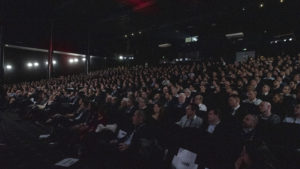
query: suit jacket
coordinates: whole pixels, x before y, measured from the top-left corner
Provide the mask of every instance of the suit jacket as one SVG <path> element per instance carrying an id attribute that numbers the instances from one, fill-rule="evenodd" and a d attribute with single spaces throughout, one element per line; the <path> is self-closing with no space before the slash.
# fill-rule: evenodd
<path id="1" fill-rule="evenodd" d="M 224 118 L 227 120 L 231 120 L 230 121 L 234 120 L 240 123 L 241 123 L 244 117 L 249 113 L 257 114 L 255 109 L 255 111 L 252 111 L 256 108 L 252 105 L 248 104 L 241 104 L 239 108 L 236 110 L 230 109 L 227 111 L 227 115 L 225 116 L 228 116 Z"/>

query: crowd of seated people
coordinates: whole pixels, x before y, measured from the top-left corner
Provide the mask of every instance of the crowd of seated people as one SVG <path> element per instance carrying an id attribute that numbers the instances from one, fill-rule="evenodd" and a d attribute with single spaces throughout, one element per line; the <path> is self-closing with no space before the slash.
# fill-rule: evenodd
<path id="1" fill-rule="evenodd" d="M 222 60 L 164 65 L 149 67 L 140 66 L 111 68 L 104 70 L 93 72 L 88 75 L 80 74 L 45 80 L 15 84 L 5 85 L 7 109 L 18 113 L 22 118 L 31 120 L 40 125 L 52 127 L 52 137 L 57 141 L 74 145 L 81 155 L 97 157 L 101 156 L 107 164 L 100 164 L 120 168 L 150 168 L 168 168 L 174 154 L 182 147 L 198 154 L 197 161 L 200 167 L 214 168 L 257 169 L 261 167 L 268 168 L 277 168 L 274 161 L 269 159 L 257 159 L 265 153 L 270 153 L 268 147 L 275 144 L 297 148 L 298 136 L 295 131 L 300 123 L 300 56 L 286 56 L 250 58 L 247 62 L 226 63 Z M 287 134 L 293 141 L 287 142 L 277 139 L 284 130 L 287 124 L 291 132 Z M 118 164 L 110 159 L 118 160 Z"/>

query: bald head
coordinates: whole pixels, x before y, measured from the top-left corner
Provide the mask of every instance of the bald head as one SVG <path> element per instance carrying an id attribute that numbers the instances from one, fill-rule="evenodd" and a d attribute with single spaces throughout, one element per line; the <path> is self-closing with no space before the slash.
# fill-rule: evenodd
<path id="1" fill-rule="evenodd" d="M 270 116 L 271 114 L 271 104 L 268 102 L 264 101 L 259 105 L 259 109 L 263 116 Z"/>

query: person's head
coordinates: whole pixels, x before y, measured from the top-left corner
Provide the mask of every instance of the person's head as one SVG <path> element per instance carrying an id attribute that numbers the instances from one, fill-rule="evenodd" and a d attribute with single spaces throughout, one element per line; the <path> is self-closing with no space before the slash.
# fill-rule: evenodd
<path id="1" fill-rule="evenodd" d="M 203 96 L 201 95 L 196 95 L 194 98 L 194 104 L 198 105 L 203 103 Z"/>
<path id="2" fill-rule="evenodd" d="M 240 99 L 238 95 L 231 95 L 230 97 L 229 95 L 228 102 L 229 106 L 232 108 L 234 108 L 240 105 Z"/>
<path id="3" fill-rule="evenodd" d="M 198 106 L 194 104 L 189 104 L 186 108 L 186 115 L 189 117 L 193 117 L 195 115 L 198 108 Z"/>
<path id="4" fill-rule="evenodd" d="M 185 103 L 186 99 L 186 97 L 185 93 L 180 93 L 178 97 L 178 102 L 181 104 Z"/>
<path id="5" fill-rule="evenodd" d="M 300 103 L 296 104 L 296 106 L 294 108 L 294 116 L 297 116 L 295 117 L 300 118 Z"/>
<path id="6" fill-rule="evenodd" d="M 163 92 L 164 94 L 169 92 L 169 88 L 166 86 L 164 87 L 163 88 Z"/>
<path id="7" fill-rule="evenodd" d="M 153 106 L 153 112 L 156 113 L 160 113 L 161 109 L 162 109 L 162 105 L 158 103 L 155 103 Z"/>
<path id="8" fill-rule="evenodd" d="M 156 93 L 155 95 L 154 93 L 153 99 L 156 100 L 160 100 L 161 96 L 160 93 Z"/>
<path id="9" fill-rule="evenodd" d="M 257 84 L 257 80 L 256 79 L 252 79 L 250 82 L 250 85 L 255 88 L 256 88 Z"/>
<path id="10" fill-rule="evenodd" d="M 209 109 L 208 116 L 208 123 L 211 124 L 215 124 L 221 120 L 220 115 L 221 117 L 221 113 L 220 109 L 211 109 L 210 111 Z"/>
<path id="11" fill-rule="evenodd" d="M 184 92 L 186 96 L 186 97 L 190 97 L 191 93 L 190 89 L 186 88 L 184 91 Z"/>
<path id="12" fill-rule="evenodd" d="M 248 90 L 247 92 L 247 96 L 250 101 L 256 99 L 257 93 L 255 90 Z"/>
<path id="13" fill-rule="evenodd" d="M 145 109 L 143 108 L 147 107 L 146 100 L 143 98 L 139 98 L 138 101 L 138 105 L 139 109 Z"/>
<path id="14" fill-rule="evenodd" d="M 263 84 L 262 93 L 269 93 L 270 91 L 270 86 L 266 84 L 264 86 Z"/>
<path id="15" fill-rule="evenodd" d="M 121 101 L 121 107 L 126 107 L 127 105 L 127 103 L 129 99 L 127 98 L 123 98 Z"/>
<path id="16" fill-rule="evenodd" d="M 282 95 L 278 94 L 280 93 L 275 93 L 277 94 L 274 94 L 272 99 L 273 103 L 281 103 L 283 99 Z"/>
<path id="17" fill-rule="evenodd" d="M 290 80 L 289 85 L 291 89 L 296 89 L 297 86 L 295 81 L 291 81 Z"/>
<path id="18" fill-rule="evenodd" d="M 268 78 L 271 78 L 272 76 L 272 72 L 268 72 L 267 75 Z"/>
<path id="19" fill-rule="evenodd" d="M 145 122 L 146 118 L 146 116 L 144 112 L 145 111 L 140 110 L 136 110 L 133 116 L 132 117 L 132 122 L 134 126 L 137 126 Z"/>
<path id="20" fill-rule="evenodd" d="M 285 95 L 289 95 L 291 91 L 291 89 L 289 85 L 285 85 L 282 89 L 282 93 Z"/>
<path id="21" fill-rule="evenodd" d="M 273 83 L 273 87 L 275 88 L 279 88 L 280 86 L 280 81 L 276 80 L 274 80 Z"/>
<path id="22" fill-rule="evenodd" d="M 147 99 L 148 97 L 147 92 L 143 91 L 142 93 L 141 91 L 141 96 L 143 99 Z"/>
<path id="23" fill-rule="evenodd" d="M 258 120 L 257 116 L 253 114 L 247 114 L 243 119 L 243 128 L 247 128 L 248 129 L 252 128 L 253 129 L 257 126 Z"/>
<path id="24" fill-rule="evenodd" d="M 270 116 L 271 114 L 271 104 L 268 102 L 265 101 L 261 102 L 259 106 L 259 110 L 262 114 L 264 116 Z"/>
<path id="25" fill-rule="evenodd" d="M 129 98 L 128 97 L 127 103 L 127 107 L 130 107 L 134 105 L 133 99 Z"/>
<path id="26" fill-rule="evenodd" d="M 269 169 L 276 168 L 274 162 L 274 157 L 272 153 L 269 148 L 268 148 L 264 142 L 256 140 L 252 140 L 254 141 L 247 141 L 244 146 L 242 152 L 240 156 L 240 159 L 242 159 L 242 163 L 243 167 L 239 166 L 238 168 L 240 169 L 243 168 L 260 169 L 264 169 L 268 168 Z"/>

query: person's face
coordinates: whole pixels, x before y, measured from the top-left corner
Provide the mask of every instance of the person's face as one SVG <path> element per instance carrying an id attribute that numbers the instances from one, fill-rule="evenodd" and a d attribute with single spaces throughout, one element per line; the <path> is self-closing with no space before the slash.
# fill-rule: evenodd
<path id="1" fill-rule="evenodd" d="M 168 92 L 168 88 L 166 87 L 163 88 L 163 93 L 167 93 Z"/>
<path id="2" fill-rule="evenodd" d="M 247 96 L 249 100 L 253 100 L 257 97 L 256 96 L 255 92 L 251 91 L 249 91 L 248 93 L 247 91 Z"/>
<path id="3" fill-rule="evenodd" d="M 185 96 L 190 96 L 191 92 L 190 94 L 190 91 L 187 90 L 183 92 L 187 95 Z"/>
<path id="4" fill-rule="evenodd" d="M 214 110 L 210 110 L 208 113 L 208 122 L 211 123 L 216 121 L 218 117 L 217 116 L 214 112 Z"/>
<path id="5" fill-rule="evenodd" d="M 257 85 L 257 84 L 256 80 L 251 80 L 250 85 L 256 87 Z"/>
<path id="6" fill-rule="evenodd" d="M 298 116 L 300 115 L 300 104 L 297 104 L 294 109 L 294 114 Z"/>
<path id="7" fill-rule="evenodd" d="M 194 110 L 193 112 L 190 105 L 186 107 L 186 115 L 189 116 L 193 116 L 195 114 Z"/>
<path id="8" fill-rule="evenodd" d="M 284 86 L 284 88 L 282 90 L 283 94 L 289 94 L 290 93 L 290 89 L 289 86 Z"/>
<path id="9" fill-rule="evenodd" d="M 229 97 L 228 102 L 229 106 L 233 108 L 237 106 L 238 106 L 238 100 L 237 99 L 233 97 Z"/>
<path id="10" fill-rule="evenodd" d="M 290 87 L 293 88 L 295 87 L 295 82 L 291 81 L 289 84 Z"/>
<path id="11" fill-rule="evenodd" d="M 268 93 L 270 91 L 270 87 L 268 85 L 264 85 L 263 88 L 263 93 Z"/>
<path id="12" fill-rule="evenodd" d="M 242 87 L 243 86 L 243 82 L 239 80 L 237 83 L 239 87 Z"/>
<path id="13" fill-rule="evenodd" d="M 143 98 L 147 98 L 147 93 L 146 92 L 142 92 L 141 97 Z"/>
<path id="14" fill-rule="evenodd" d="M 264 102 L 263 102 L 259 105 L 259 109 L 262 114 L 263 114 L 268 111 L 268 105 Z"/>
<path id="15" fill-rule="evenodd" d="M 255 120 L 253 116 L 248 114 L 248 115 L 245 116 L 243 120 L 243 124 L 242 124 L 244 128 L 254 128 L 255 126 Z"/>
<path id="16" fill-rule="evenodd" d="M 154 113 L 159 113 L 160 111 L 160 107 L 156 104 L 155 103 L 153 109 Z"/>
<path id="17" fill-rule="evenodd" d="M 196 97 L 195 95 L 194 102 L 197 106 L 198 105 L 201 103 L 201 98 L 198 94 Z"/>
<path id="18" fill-rule="evenodd" d="M 155 101 L 156 100 L 160 99 L 160 94 L 155 94 L 154 97 Z"/>
<path id="19" fill-rule="evenodd" d="M 132 121 L 133 125 L 137 126 L 138 125 L 141 123 L 141 118 L 136 114 L 138 114 L 136 111 L 132 117 Z"/>
<path id="20" fill-rule="evenodd" d="M 274 103 L 278 103 L 280 100 L 280 96 L 278 95 L 274 95 L 272 99 Z"/>
<path id="21" fill-rule="evenodd" d="M 179 95 L 178 99 L 179 103 L 184 103 L 186 98 L 184 95 Z"/>
<path id="22" fill-rule="evenodd" d="M 145 103 L 145 101 L 143 100 L 139 100 L 138 104 L 139 108 L 142 108 L 146 106 Z"/>

